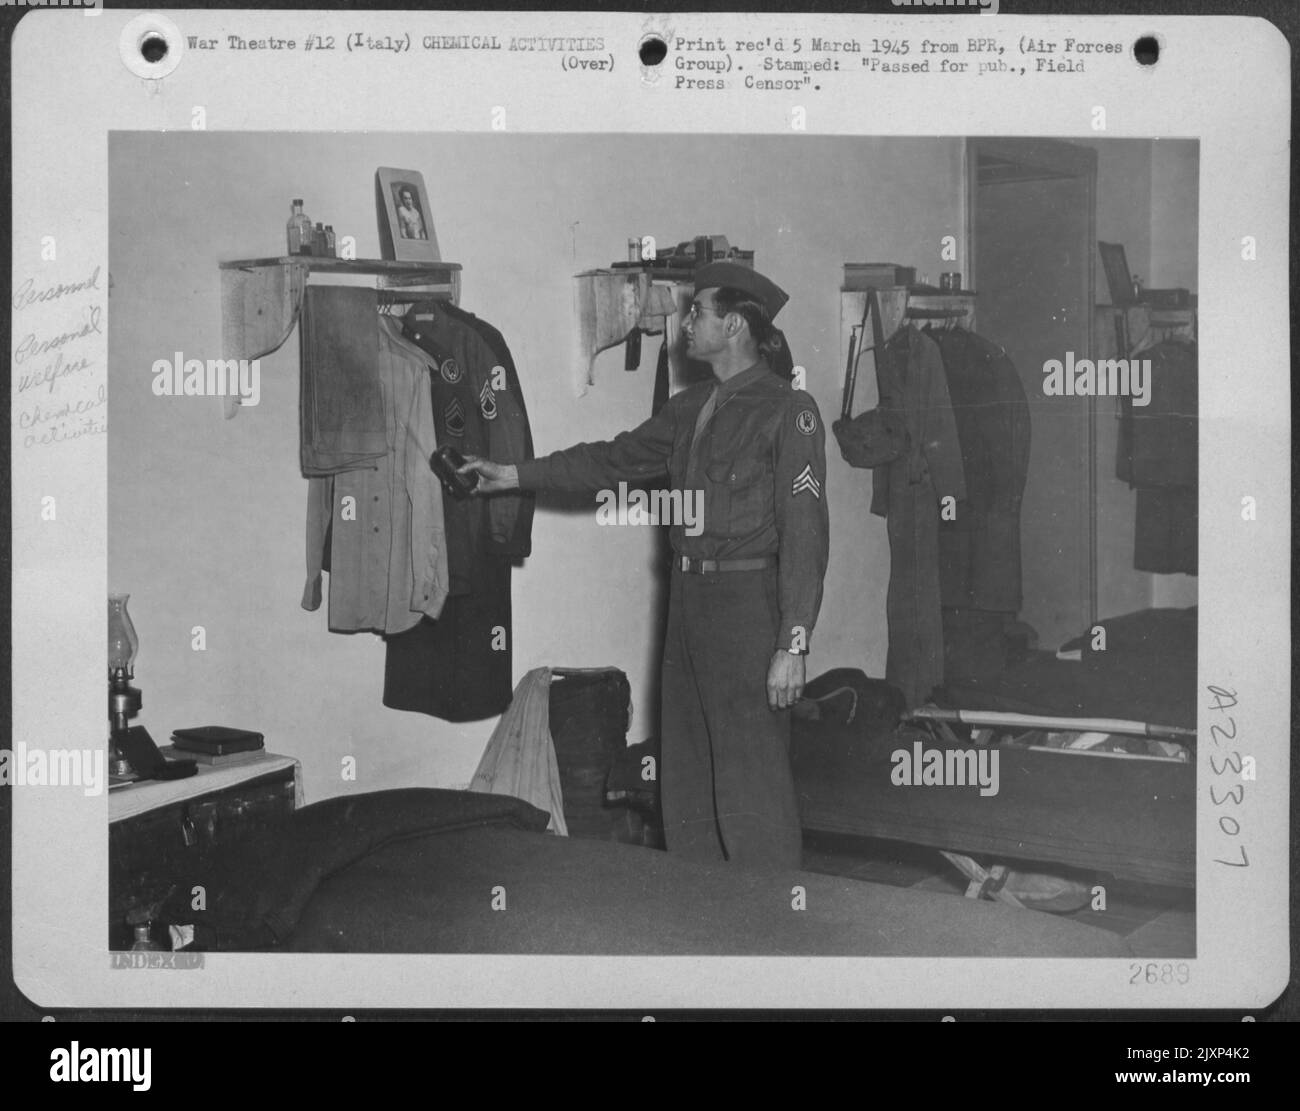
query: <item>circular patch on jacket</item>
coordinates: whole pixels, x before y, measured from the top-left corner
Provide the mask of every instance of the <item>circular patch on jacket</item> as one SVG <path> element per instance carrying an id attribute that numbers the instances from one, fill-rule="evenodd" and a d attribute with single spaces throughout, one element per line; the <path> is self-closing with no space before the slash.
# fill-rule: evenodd
<path id="1" fill-rule="evenodd" d="M 440 369 L 440 374 L 445 381 L 450 384 L 457 384 L 461 379 L 462 375 L 462 371 L 457 362 L 454 358 L 448 357 L 441 362 Z"/>
<path id="2" fill-rule="evenodd" d="M 810 409 L 805 409 L 800 412 L 796 418 L 795 424 L 797 429 L 801 434 L 810 435 L 814 434 L 817 429 L 818 425 L 817 417 L 814 411 Z"/>

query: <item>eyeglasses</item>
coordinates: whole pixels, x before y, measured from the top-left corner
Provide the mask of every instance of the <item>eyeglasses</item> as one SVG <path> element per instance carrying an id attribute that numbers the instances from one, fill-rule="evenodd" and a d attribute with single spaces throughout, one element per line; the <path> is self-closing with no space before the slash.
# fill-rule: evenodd
<path id="1" fill-rule="evenodd" d="M 693 321 L 698 319 L 702 312 L 712 312 L 718 316 L 723 315 L 718 313 L 710 307 L 702 307 L 697 303 L 693 302 L 687 311 L 686 316 L 686 320 Z"/>

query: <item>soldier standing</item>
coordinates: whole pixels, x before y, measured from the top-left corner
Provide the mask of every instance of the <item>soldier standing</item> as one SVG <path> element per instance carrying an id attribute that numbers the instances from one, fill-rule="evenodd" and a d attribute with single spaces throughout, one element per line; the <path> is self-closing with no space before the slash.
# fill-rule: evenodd
<path id="1" fill-rule="evenodd" d="M 829 538 L 825 483 L 824 429 L 813 398 L 772 373 L 766 360 L 774 342 L 772 321 L 788 298 L 769 278 L 734 263 L 710 263 L 696 271 L 695 297 L 683 325 L 687 355 L 710 364 L 714 379 L 683 390 L 646 423 L 608 442 L 581 444 L 516 466 L 469 458 L 461 473 L 478 472 L 480 494 L 517 490 L 599 491 L 669 476 L 673 490 L 703 492 L 703 529 L 689 536 L 680 521 L 669 529 L 674 558 L 661 684 L 661 798 L 667 848 L 686 858 L 772 868 L 800 866 L 801 840 L 796 795 L 789 761 L 790 709 L 805 686 L 805 656 L 820 605 Z"/>

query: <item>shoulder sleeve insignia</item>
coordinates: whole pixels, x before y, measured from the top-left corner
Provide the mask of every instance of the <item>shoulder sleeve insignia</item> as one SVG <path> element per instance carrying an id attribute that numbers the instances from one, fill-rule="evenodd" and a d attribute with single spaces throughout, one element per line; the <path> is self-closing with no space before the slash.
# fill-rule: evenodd
<path id="1" fill-rule="evenodd" d="M 818 420 L 815 412 L 811 409 L 804 409 L 796 416 L 795 425 L 798 431 L 803 435 L 810 436 L 816 432 L 818 425 Z"/>
<path id="2" fill-rule="evenodd" d="M 456 360 L 452 356 L 442 360 L 440 367 L 440 374 L 445 381 L 450 384 L 455 384 L 459 382 L 462 376 L 462 371 Z"/>

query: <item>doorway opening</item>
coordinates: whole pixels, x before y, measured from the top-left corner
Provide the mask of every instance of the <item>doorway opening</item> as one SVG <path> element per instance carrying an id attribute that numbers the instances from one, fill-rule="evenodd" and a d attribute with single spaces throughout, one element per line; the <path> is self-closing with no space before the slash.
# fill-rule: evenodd
<path id="1" fill-rule="evenodd" d="M 1044 394 L 1044 363 L 1092 358 L 1095 246 L 1096 152 L 1050 139 L 978 139 L 967 141 L 968 258 L 972 288 L 977 291 L 979 333 L 1003 346 L 1018 369 L 1030 407 L 1031 437 L 1029 468 L 1021 511 L 1022 620 L 1036 630 L 1041 647 L 1058 646 L 1097 621 L 1096 398 Z"/>

